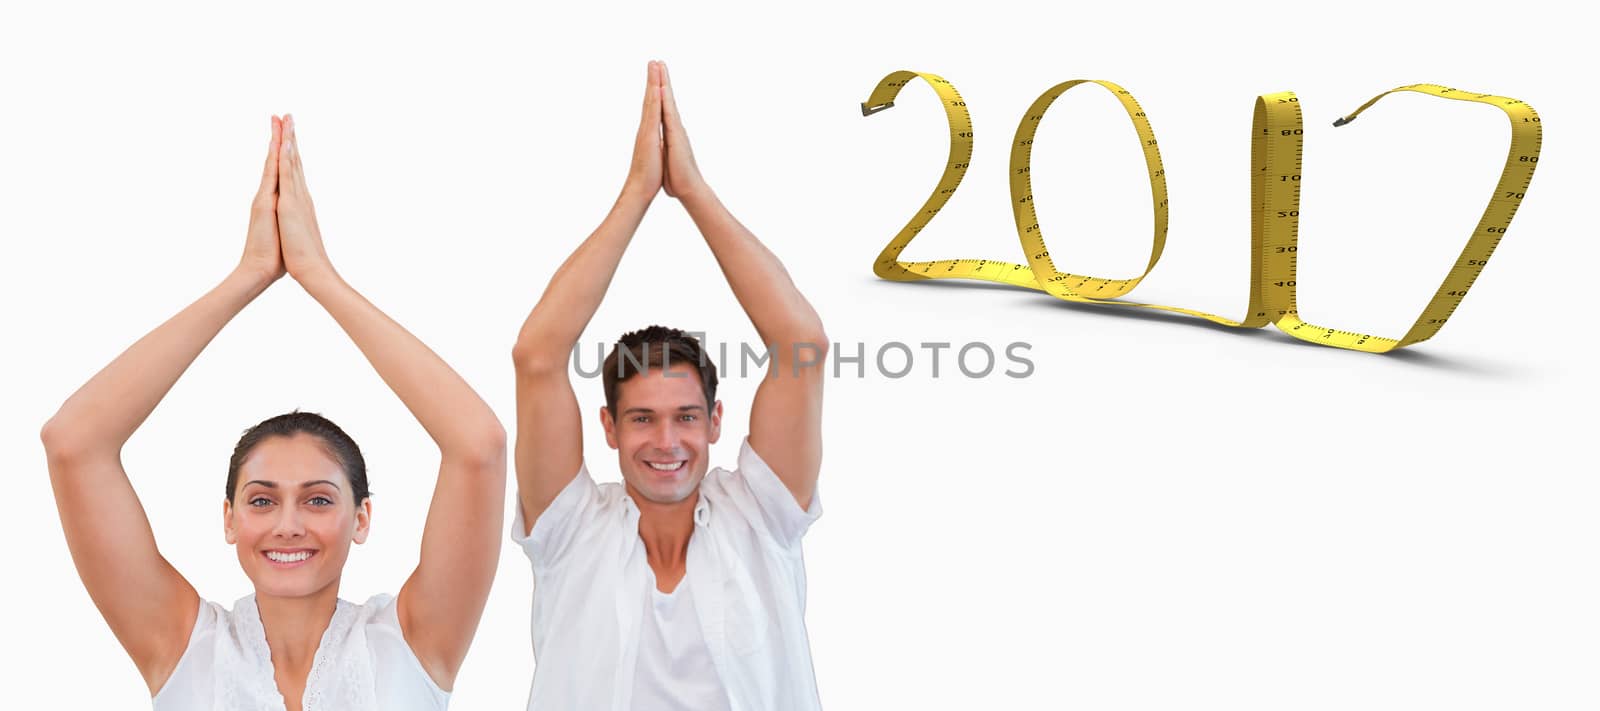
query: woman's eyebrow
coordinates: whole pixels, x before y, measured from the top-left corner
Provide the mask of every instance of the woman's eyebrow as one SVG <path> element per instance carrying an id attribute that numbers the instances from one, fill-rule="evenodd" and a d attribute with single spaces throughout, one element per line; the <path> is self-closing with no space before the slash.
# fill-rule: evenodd
<path id="1" fill-rule="evenodd" d="M 335 482 L 330 480 L 313 480 L 301 483 L 300 488 L 309 488 L 316 485 L 325 484 L 337 489 L 339 485 Z M 276 482 L 263 480 L 253 480 L 246 482 L 246 486 L 253 485 L 259 485 L 266 488 L 273 489 L 278 489 L 280 485 Z"/>

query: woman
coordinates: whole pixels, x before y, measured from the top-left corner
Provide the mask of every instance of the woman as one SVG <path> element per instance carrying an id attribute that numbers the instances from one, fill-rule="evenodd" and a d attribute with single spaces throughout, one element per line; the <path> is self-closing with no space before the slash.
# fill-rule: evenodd
<path id="1" fill-rule="evenodd" d="M 339 278 L 324 250 L 296 146 L 293 118 L 272 119 L 272 138 L 241 261 L 217 287 L 134 344 L 72 395 L 42 430 L 54 492 L 72 556 L 87 591 L 147 682 L 156 709 L 443 709 L 484 607 L 498 558 L 505 484 L 505 433 L 491 410 L 448 365 Z M 122 446 L 206 345 L 236 313 L 287 272 L 330 313 L 438 445 L 442 460 L 417 568 L 395 596 L 377 595 L 361 606 L 337 599 L 340 577 L 351 544 L 366 540 L 372 513 L 360 451 L 335 424 L 307 412 L 271 418 L 244 434 L 230 461 L 223 531 L 256 591 L 229 610 L 201 599 L 188 581 L 163 558 L 119 458 Z"/>

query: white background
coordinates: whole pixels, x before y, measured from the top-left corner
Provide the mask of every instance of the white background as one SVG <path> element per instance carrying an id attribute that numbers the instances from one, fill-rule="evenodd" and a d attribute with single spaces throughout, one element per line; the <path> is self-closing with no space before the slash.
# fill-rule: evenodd
<path id="1" fill-rule="evenodd" d="M 555 7 L 482 5 L 435 8 L 280 3 L 168 5 L 9 4 L 0 19 L 0 211 L 5 319 L 3 672 L 9 708 L 143 706 L 144 685 L 82 589 L 65 548 L 36 432 L 63 399 L 126 346 L 216 284 L 237 260 L 273 113 L 294 112 L 328 251 L 350 283 L 439 352 L 515 427 L 510 345 L 552 271 L 604 216 L 624 179 L 649 58 L 667 59 L 701 168 L 726 205 L 779 255 L 846 353 L 891 342 L 1032 343 L 1033 377 L 965 379 L 945 354 L 937 380 L 924 359 L 904 379 L 843 377 L 828 383 L 823 517 L 807 539 L 810 635 L 822 699 L 830 709 L 918 708 L 1225 709 L 1593 709 L 1600 700 L 1600 576 L 1593 436 L 1593 221 L 1594 102 L 1577 67 L 1593 39 L 1578 18 L 1481 2 L 1412 10 L 1397 2 L 992 7 L 966 3 Z M 968 101 L 979 138 L 966 184 L 906 257 L 1022 259 L 1006 199 L 1006 143 L 1029 102 L 1052 84 L 1077 77 L 1115 80 L 1141 100 L 1162 143 L 1173 207 L 1168 254 L 1135 298 L 1241 315 L 1248 271 L 1248 128 L 1257 94 L 1293 89 L 1307 113 L 1299 304 L 1314 323 L 1399 337 L 1432 293 L 1483 209 L 1507 150 L 1507 119 L 1494 108 L 1402 93 L 1335 132 L 1329 122 L 1391 87 L 1425 81 L 1527 100 L 1547 126 L 1540 168 L 1508 236 L 1461 309 L 1435 340 L 1387 357 L 1303 345 L 1272 329 L 1244 333 L 1181 317 L 1067 305 L 1033 291 L 877 281 L 870 261 L 932 189 L 946 152 L 943 117 L 927 85 L 907 86 L 897 108 L 864 120 L 857 105 L 883 75 L 904 68 L 945 75 Z M 295 407 L 328 414 L 364 445 L 376 494 L 375 535 L 351 557 L 341 593 L 352 600 L 395 590 L 413 565 L 438 453 L 340 330 L 291 279 L 282 280 L 225 328 L 126 447 L 124 459 L 164 552 L 206 598 L 228 602 L 250 591 L 219 526 L 227 454 L 244 427 Z M 1150 214 L 1134 135 L 1107 93 L 1081 86 L 1056 103 L 1035 144 L 1035 191 L 1056 264 L 1082 272 L 1132 277 L 1147 256 Z M 706 331 L 714 342 L 755 337 L 684 211 L 664 195 L 653 205 L 584 344 L 653 322 Z M 457 682 L 454 709 L 521 709 L 531 675 L 528 562 L 509 545 L 476 641 Z M 755 381 L 730 377 L 722 391 L 729 422 L 713 461 L 732 466 Z M 599 381 L 579 381 L 590 463 L 616 477 L 597 424 Z"/>

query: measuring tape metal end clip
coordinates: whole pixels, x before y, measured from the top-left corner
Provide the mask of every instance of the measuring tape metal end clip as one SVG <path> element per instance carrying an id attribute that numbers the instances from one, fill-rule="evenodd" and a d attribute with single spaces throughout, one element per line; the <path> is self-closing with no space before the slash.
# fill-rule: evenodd
<path id="1" fill-rule="evenodd" d="M 863 116 L 869 116 L 873 114 L 893 107 L 895 103 L 891 101 L 889 102 L 875 106 L 871 106 L 866 102 L 862 102 L 861 107 Z"/>

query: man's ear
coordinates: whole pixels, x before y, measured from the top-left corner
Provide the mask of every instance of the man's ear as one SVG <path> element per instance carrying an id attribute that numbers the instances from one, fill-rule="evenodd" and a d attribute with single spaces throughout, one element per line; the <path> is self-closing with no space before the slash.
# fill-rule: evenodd
<path id="1" fill-rule="evenodd" d="M 619 449 L 619 444 L 616 432 L 616 426 L 610 410 L 607 406 L 602 405 L 600 409 L 600 417 L 608 446 L 613 449 Z"/>
<path id="2" fill-rule="evenodd" d="M 708 439 L 708 443 L 716 443 L 720 437 L 720 427 L 722 416 L 722 402 L 719 400 L 714 403 L 710 417 L 710 433 Z"/>
<path id="3" fill-rule="evenodd" d="M 363 500 L 357 508 L 356 521 L 356 525 L 352 540 L 355 544 L 360 544 L 364 543 L 370 532 L 372 509 L 370 497 Z"/>
<path id="4" fill-rule="evenodd" d="M 237 543 L 237 534 L 233 525 L 231 501 L 225 499 L 224 504 L 224 530 L 226 543 L 232 545 Z"/>

